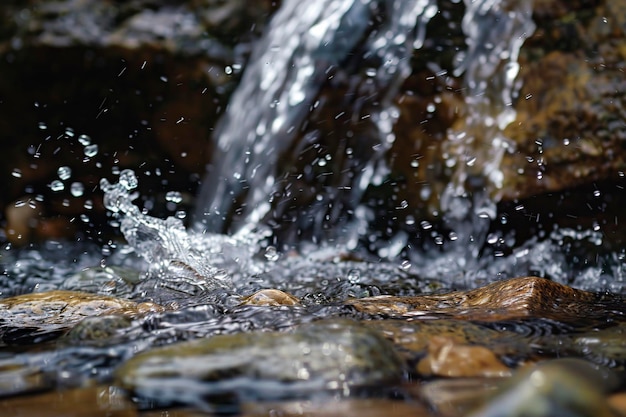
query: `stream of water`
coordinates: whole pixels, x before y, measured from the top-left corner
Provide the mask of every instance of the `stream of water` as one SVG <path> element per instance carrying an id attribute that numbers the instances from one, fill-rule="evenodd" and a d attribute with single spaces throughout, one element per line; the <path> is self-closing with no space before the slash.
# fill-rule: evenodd
<path id="1" fill-rule="evenodd" d="M 23 352 L 0 352 L 0 368 L 23 367 L 25 374 L 35 369 L 54 375 L 57 388 L 80 385 L 84 380 L 109 381 L 113 369 L 138 351 L 184 339 L 257 330 L 279 330 L 327 316 L 359 316 L 340 307 L 348 299 L 386 294 L 401 296 L 454 288 L 472 288 L 504 278 L 534 274 L 583 289 L 623 293 L 626 274 L 621 253 L 608 253 L 592 265 L 573 265 L 564 242 L 581 242 L 596 247 L 603 245 L 599 231 L 556 228 L 546 235 L 519 242 L 494 230 L 497 197 L 481 191 L 486 182 L 502 186 L 501 159 L 513 147 L 503 132 L 516 115 L 512 105 L 519 89 L 517 56 L 524 41 L 533 31 L 531 1 L 467 0 L 463 25 L 468 49 L 458 54 L 455 73 L 463 76 L 469 112 L 463 131 L 451 131 L 446 163 L 455 173 L 442 198 L 444 232 L 433 231 L 433 239 L 417 247 L 408 232 L 400 230 L 373 250 L 360 244 L 371 233 L 371 209 L 362 199 L 367 189 L 386 175 L 385 155 L 395 140 L 394 125 L 399 113 L 392 101 L 400 85 L 411 73 L 410 58 L 428 36 L 427 23 L 438 12 L 435 0 L 329 0 L 317 1 L 285 0 L 256 46 L 227 110 L 215 133 L 216 154 L 203 183 L 193 226 L 187 229 L 179 217 L 155 218 L 135 205 L 140 184 L 133 170 L 122 170 L 114 180 L 101 179 L 104 204 L 126 240 L 103 258 L 101 248 L 50 241 L 40 248 L 5 251 L 1 262 L 6 272 L 0 278 L 2 296 L 56 289 L 82 291 L 162 304 L 170 310 L 149 320 L 137 322 L 125 329 L 115 348 L 97 345 L 61 346 L 54 352 L 25 348 Z M 320 219 L 313 214 L 335 203 L 337 193 L 321 193 L 312 207 L 302 209 L 313 229 L 312 238 L 293 245 L 282 245 L 266 222 L 274 209 L 278 162 L 293 145 L 292 141 L 317 102 L 322 87 L 337 70 L 356 55 L 366 63 L 366 73 L 350 75 L 369 79 L 379 92 L 379 106 L 369 115 L 378 130 L 375 143 L 364 143 L 358 158 L 350 159 L 349 197 L 341 205 L 343 212 Z M 302 300 L 302 307 L 264 312 L 241 306 L 241 297 L 265 288 L 278 288 Z M 58 333 L 39 329 L 31 333 L 18 331 L 4 337 L 27 342 L 47 340 Z M 422 221 L 423 230 L 433 226 Z M 299 235 L 298 222 L 292 235 Z"/>

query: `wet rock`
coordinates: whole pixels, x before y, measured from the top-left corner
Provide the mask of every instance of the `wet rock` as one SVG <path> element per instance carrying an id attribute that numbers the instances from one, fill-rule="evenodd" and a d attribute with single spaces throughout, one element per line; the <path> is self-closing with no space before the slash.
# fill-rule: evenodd
<path id="1" fill-rule="evenodd" d="M 21 295 L 7 298 L 0 300 L 0 326 L 3 342 L 8 344 L 19 343 L 34 343 L 55 337 L 63 333 L 85 318 L 95 316 L 117 314 L 128 317 L 134 317 L 150 313 L 162 311 L 161 307 L 152 303 L 138 303 L 113 297 L 70 291 L 57 290 L 46 292 Z"/>
<path id="2" fill-rule="evenodd" d="M 429 347 L 430 341 L 436 338 L 443 338 L 452 343 L 461 345 L 470 344 L 478 344 L 491 347 L 499 344 L 508 334 L 465 321 L 447 320 L 425 320 L 415 321 L 393 320 L 375 320 L 362 322 L 366 326 L 375 328 L 388 338 L 410 357 L 424 356 Z"/>
<path id="3" fill-rule="evenodd" d="M 447 294 L 399 297 L 381 296 L 350 300 L 346 303 L 362 312 L 375 315 L 417 317 L 445 317 L 470 320 L 490 321 L 498 321 L 525 318 L 545 318 L 562 321 L 572 321 L 581 322 L 581 316 L 586 321 L 617 315 L 623 316 L 624 305 L 621 297 L 582 291 L 543 278 L 533 277 L 524 277 L 500 281 L 473 290 L 452 292 Z"/>
<path id="4" fill-rule="evenodd" d="M 205 408 L 210 407 L 209 403 L 230 403 L 249 400 L 306 397 L 328 391 L 346 395 L 358 387 L 380 387 L 399 382 L 403 374 L 403 363 L 394 352 L 392 346 L 378 333 L 354 322 L 346 321 L 326 321 L 302 325 L 288 333 L 252 333 L 216 336 L 209 338 L 174 344 L 137 355 L 119 368 L 116 373 L 116 383 L 143 398 L 161 403 L 184 403 Z"/>
<path id="5" fill-rule="evenodd" d="M 482 346 L 477 346 L 465 345 L 456 343 L 452 340 L 440 336 L 429 339 L 428 350 L 428 355 L 418 362 L 417 369 L 418 373 L 425 376 L 458 377 L 506 377 L 511 375 L 511 370 L 500 361 L 493 352 Z"/>
<path id="6" fill-rule="evenodd" d="M 70 345 L 111 345 L 115 344 L 116 338 L 119 338 L 121 331 L 130 327 L 132 323 L 131 317 L 117 315 L 106 315 L 108 316 L 87 317 L 74 326 L 67 334 L 62 337 L 61 342 Z"/>
<path id="7" fill-rule="evenodd" d="M 37 395 L 30 395 L 4 399 L 0 399 L 0 408 L 5 416 L 20 417 L 29 417 L 33 416 L 44 417 L 137 417 L 138 413 L 134 404 L 119 389 L 108 386 L 95 386 L 91 387 L 45 393 Z"/>
<path id="8" fill-rule="evenodd" d="M 274 306 L 289 306 L 300 305 L 300 301 L 297 297 L 279 290 L 273 289 L 264 289 L 266 290 L 261 290 L 243 299 L 242 305 Z"/>
<path id="9" fill-rule="evenodd" d="M 305 416 L 316 417 L 378 417 L 382 416 L 395 417 L 404 417 L 408 416 L 419 417 L 424 417 L 433 415 L 424 406 L 414 402 L 399 401 L 371 398 L 373 399 L 351 399 L 333 400 L 325 399 L 321 401 L 306 401 L 294 402 L 245 404 L 242 408 L 241 417 L 257 417 L 273 415 L 277 415 L 285 417 Z"/>
<path id="10" fill-rule="evenodd" d="M 569 339 L 571 342 L 571 348 L 581 354 L 587 359 L 595 363 L 608 367 L 623 370 L 626 366 L 626 326 L 623 322 L 618 324 L 604 329 L 594 329 L 590 331 L 572 335 Z"/>
<path id="11" fill-rule="evenodd" d="M 47 390 L 53 387 L 53 381 L 45 376 L 37 367 L 16 363 L 6 362 L 0 363 L 0 397 L 7 397 L 12 395 L 28 393 Z"/>
<path id="12" fill-rule="evenodd" d="M 621 416 L 626 416 L 626 392 L 622 392 L 615 394 L 611 395 L 608 400 L 610 406 Z"/>
<path id="13" fill-rule="evenodd" d="M 472 417 L 542 417 L 546 416 L 599 417 L 616 417 L 617 415 L 608 405 L 605 394 L 616 386 L 615 376 L 584 361 L 573 359 L 559 359 L 542 363 L 536 366 L 519 372 L 503 391 L 485 405 L 471 414 Z"/>
<path id="14" fill-rule="evenodd" d="M 491 378 L 460 378 L 458 379 L 437 379 L 411 388 L 415 396 L 419 398 L 435 411 L 437 416 L 450 417 L 467 416 L 469 412 L 484 404 L 491 397 L 492 397 L 502 382 L 500 380 Z"/>

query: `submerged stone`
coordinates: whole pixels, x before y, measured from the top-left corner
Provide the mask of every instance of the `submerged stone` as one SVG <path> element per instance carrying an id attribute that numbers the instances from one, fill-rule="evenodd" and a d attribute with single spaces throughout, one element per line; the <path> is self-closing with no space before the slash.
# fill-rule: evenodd
<path id="1" fill-rule="evenodd" d="M 428 354 L 417 364 L 417 370 L 421 375 L 428 376 L 459 377 L 506 377 L 511 375 L 511 370 L 501 362 L 493 352 L 485 347 L 459 344 L 450 339 L 442 337 L 434 337 L 429 341 Z"/>
<path id="2" fill-rule="evenodd" d="M 337 320 L 304 324 L 288 333 L 271 332 L 224 335 L 174 344 L 137 355 L 119 368 L 116 373 L 116 383 L 140 397 L 160 404 L 183 403 L 209 409 L 211 403 L 225 402 L 230 403 L 248 400 L 302 398 L 329 391 L 347 395 L 359 387 L 379 387 L 401 381 L 403 374 L 403 362 L 394 352 L 393 346 L 377 332 L 351 321 Z"/>
<path id="3" fill-rule="evenodd" d="M 293 417 L 299 416 L 318 417 L 378 417 L 382 416 L 389 417 L 427 417 L 432 415 L 427 408 L 416 402 L 404 402 L 395 400 L 378 398 L 360 399 L 324 399 L 320 401 L 301 401 L 256 403 L 244 405 L 241 417 L 263 417 L 270 416 Z"/>
<path id="4" fill-rule="evenodd" d="M 596 329 L 586 332 L 572 335 L 571 340 L 573 348 L 583 355 L 592 362 L 609 367 L 623 370 L 626 366 L 626 324 L 621 323 L 617 325 L 603 329 Z"/>
<path id="5" fill-rule="evenodd" d="M 44 393 L 36 395 L 13 397 L 15 398 L 0 399 L 0 407 L 3 416 L 24 417 L 34 416 L 43 417 L 77 417 L 81 416 L 100 417 L 137 417 L 138 413 L 134 404 L 124 396 L 120 390 L 113 387 L 100 385 L 91 387 Z"/>
<path id="6" fill-rule="evenodd" d="M 459 319 L 487 321 L 491 322 L 525 318 L 544 318 L 561 321 L 573 321 L 577 322 L 602 318 L 624 314 L 624 303 L 621 297 L 582 291 L 540 277 L 525 277 L 499 281 L 476 289 L 465 291 L 456 291 L 444 294 L 403 297 L 381 296 L 350 300 L 347 304 L 351 305 L 359 311 L 370 314 L 389 316 L 419 317 L 428 316 L 449 317 Z"/>
<path id="7" fill-rule="evenodd" d="M 4 397 L 12 395 L 21 394 L 49 389 L 53 387 L 53 381 L 45 377 L 37 367 L 21 364 L 8 362 L 4 361 L 4 363 L 0 363 L 0 397 Z"/>
<path id="8" fill-rule="evenodd" d="M 132 322 L 131 318 L 120 315 L 108 315 L 104 316 L 88 317 L 84 319 L 70 330 L 61 340 L 67 343 L 74 345 L 99 345 L 110 344 L 119 337 L 121 331 L 131 326 Z"/>
<path id="9" fill-rule="evenodd" d="M 501 383 L 501 379 L 487 378 L 458 378 L 448 379 L 440 378 L 410 388 L 418 398 L 427 404 L 429 408 L 435 411 L 437 417 L 453 417 L 466 416 L 471 411 L 482 405 L 492 396 Z"/>
<path id="10" fill-rule="evenodd" d="M 616 382 L 613 375 L 585 361 L 574 359 L 558 359 L 541 363 L 534 367 L 522 371 L 513 378 L 505 389 L 492 400 L 470 415 L 474 417 L 533 417 L 556 416 L 587 417 L 616 417 L 617 415 L 608 405 L 605 393 L 614 388 Z"/>
<path id="11" fill-rule="evenodd" d="M 29 342 L 33 343 L 52 338 L 66 331 L 87 317 L 116 314 L 128 317 L 142 316 L 149 313 L 163 311 L 162 307 L 149 302 L 140 303 L 108 296 L 71 291 L 54 290 L 49 292 L 26 294 L 7 298 L 0 300 L 0 334 L 3 342 L 8 344 Z"/>

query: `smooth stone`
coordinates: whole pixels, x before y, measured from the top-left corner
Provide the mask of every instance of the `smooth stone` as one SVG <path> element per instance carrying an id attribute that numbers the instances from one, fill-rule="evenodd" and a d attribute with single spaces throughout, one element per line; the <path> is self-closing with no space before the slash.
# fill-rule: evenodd
<path id="1" fill-rule="evenodd" d="M 476 289 L 465 291 L 456 291 L 444 294 L 400 297 L 392 296 L 380 296 L 349 300 L 347 304 L 364 313 L 394 317 L 436 317 L 493 322 L 526 318 L 544 318 L 562 321 L 581 322 L 581 319 L 588 320 L 604 318 L 611 313 L 623 315 L 625 305 L 622 297 L 582 291 L 540 277 L 524 277 L 498 281 Z"/>
<path id="2" fill-rule="evenodd" d="M 1 361 L 6 363 L 0 363 L 0 397 L 46 390 L 53 387 L 53 382 L 48 378 L 35 366 L 31 366 L 18 363 L 12 363 L 9 361 Z"/>
<path id="3" fill-rule="evenodd" d="M 429 339 L 428 352 L 427 356 L 421 359 L 417 366 L 418 373 L 424 376 L 459 377 L 507 377 L 511 375 L 512 371 L 500 361 L 494 353 L 485 347 L 460 344 L 451 339 L 439 336 Z"/>
<path id="4" fill-rule="evenodd" d="M 163 405 L 179 403 L 210 409 L 215 402 L 236 403 L 247 400 L 300 398 L 331 391 L 345 396 L 360 387 L 384 387 L 401 381 L 404 374 L 403 362 L 395 352 L 392 344 L 379 333 L 356 322 L 345 320 L 328 320 L 300 325 L 288 333 L 274 332 L 256 332 L 217 336 L 172 344 L 139 354 L 122 365 L 115 373 L 115 383 L 140 397 Z"/>
<path id="5" fill-rule="evenodd" d="M 428 348 L 430 340 L 435 337 L 443 337 L 457 344 L 477 344 L 488 345 L 500 341 L 506 334 L 467 321 L 449 320 L 444 319 L 440 320 L 417 320 L 413 321 L 399 320 L 381 320 L 363 321 L 365 325 L 376 329 L 393 341 L 397 345 L 406 350 L 415 354 L 424 354 Z"/>
<path id="6" fill-rule="evenodd" d="M 25 341 L 30 343 L 49 339 L 59 335 L 72 327 L 85 318 L 104 315 L 119 315 L 132 318 L 152 313 L 164 311 L 162 307 L 150 302 L 138 303 L 128 300 L 108 296 L 72 291 L 57 290 L 47 292 L 26 294 L 7 298 L 0 300 L 0 335 L 5 343 L 21 343 Z"/>
<path id="7" fill-rule="evenodd" d="M 49 392 L 37 395 L 18 396 L 12 398 L 0 399 L 0 408 L 3 416 L 20 417 L 116 417 L 138 417 L 136 407 L 118 388 L 107 386 L 95 386 L 84 388 Z"/>
<path id="8" fill-rule="evenodd" d="M 603 329 L 596 329 L 587 332 L 571 335 L 571 341 L 572 347 L 592 362 L 612 368 L 623 370 L 626 368 L 626 323 L 620 323 L 614 326 Z"/>
<path id="9" fill-rule="evenodd" d="M 528 369 L 524 369 L 517 373 L 495 397 L 477 410 L 471 413 L 471 417 L 534 417 L 557 416 L 580 417 L 617 417 L 616 413 L 609 407 L 606 395 L 616 384 L 613 375 L 585 361 L 577 359 L 557 359 L 540 363 Z"/>
<path id="10" fill-rule="evenodd" d="M 275 289 L 263 289 L 243 299 L 241 304 L 244 305 L 271 306 L 293 306 L 300 305 L 300 300 L 296 297 L 288 293 Z"/>
<path id="11" fill-rule="evenodd" d="M 364 399 L 342 399 L 283 402 L 255 403 L 243 404 L 241 417 L 265 417 L 270 416 L 293 417 L 299 416 L 322 417 L 408 417 L 428 417 L 432 415 L 428 409 L 417 402 L 397 401 L 379 398 L 370 398 Z"/>
<path id="12" fill-rule="evenodd" d="M 622 392 L 611 395 L 608 399 L 609 405 L 621 416 L 626 416 L 626 392 Z"/>
<path id="13" fill-rule="evenodd" d="M 109 315 L 105 316 L 88 317 L 84 319 L 76 325 L 66 334 L 60 340 L 69 345 L 112 345 L 116 339 L 120 337 L 122 330 L 129 328 L 132 324 L 132 319 L 128 317 L 119 315 Z"/>
<path id="14" fill-rule="evenodd" d="M 466 416 L 471 411 L 484 404 L 489 398 L 493 396 L 501 384 L 501 380 L 492 378 L 457 378 L 453 379 L 438 379 L 414 386 L 410 388 L 414 395 L 427 404 L 430 409 L 434 410 L 437 417 L 453 417 Z"/>

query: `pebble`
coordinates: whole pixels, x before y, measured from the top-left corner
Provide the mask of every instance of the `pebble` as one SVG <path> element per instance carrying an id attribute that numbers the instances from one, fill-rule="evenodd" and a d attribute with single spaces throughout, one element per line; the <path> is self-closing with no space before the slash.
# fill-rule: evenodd
<path id="1" fill-rule="evenodd" d="M 7 298 L 0 300 L 0 337 L 5 344 L 35 343 L 59 336 L 87 317 L 106 315 L 119 315 L 129 317 L 135 317 L 162 311 L 162 307 L 151 302 L 138 303 L 128 300 L 107 296 L 73 291 L 56 290 L 46 292 L 26 294 Z"/>
<path id="2" fill-rule="evenodd" d="M 290 332 L 255 332 L 213 336 L 209 338 L 176 343 L 138 354 L 120 367 L 116 373 L 116 383 L 139 397 L 165 404 L 180 403 L 210 409 L 218 402 L 236 404 L 245 400 L 301 398 L 325 392 L 347 395 L 359 387 L 385 387 L 401 381 L 404 375 L 404 364 L 394 351 L 393 346 L 379 333 L 356 322 L 345 320 L 329 320 L 300 325 Z"/>

